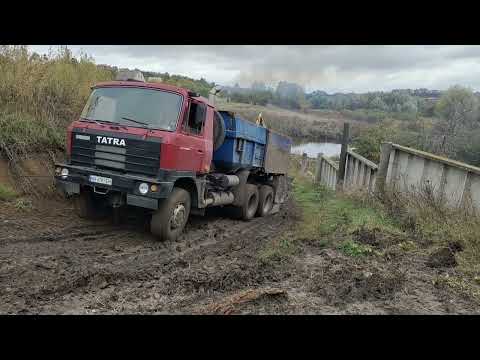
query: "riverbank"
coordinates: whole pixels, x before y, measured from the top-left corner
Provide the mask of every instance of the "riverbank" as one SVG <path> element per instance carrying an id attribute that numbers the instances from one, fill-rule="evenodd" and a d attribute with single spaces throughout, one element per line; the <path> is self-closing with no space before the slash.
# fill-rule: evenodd
<path id="1" fill-rule="evenodd" d="M 325 156 L 330 157 L 339 157 L 341 150 L 341 144 L 336 143 L 324 142 L 325 143 L 319 142 L 309 142 L 305 143 L 301 143 L 296 145 L 294 144 L 291 151 L 292 154 L 301 155 L 305 152 L 309 158 L 316 158 L 319 153 L 321 153 Z"/>
<path id="2" fill-rule="evenodd" d="M 304 142 L 312 142 L 321 143 L 326 142 L 333 143 L 340 142 L 342 134 L 344 121 L 348 121 L 351 125 L 351 133 L 353 137 L 369 124 L 368 124 L 349 119 L 336 112 L 323 112 L 307 113 L 285 109 L 274 106 L 263 106 L 248 104 L 227 102 L 223 99 L 219 99 L 217 106 L 222 110 L 226 110 L 235 112 L 246 119 L 253 122 L 255 121 L 259 113 L 261 113 L 268 128 L 289 136 L 297 143 Z"/>

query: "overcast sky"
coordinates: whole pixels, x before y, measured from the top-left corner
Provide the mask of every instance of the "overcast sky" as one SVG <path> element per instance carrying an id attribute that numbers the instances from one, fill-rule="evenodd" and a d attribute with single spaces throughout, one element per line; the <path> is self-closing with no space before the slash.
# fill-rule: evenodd
<path id="1" fill-rule="evenodd" d="M 291 81 L 303 85 L 307 91 L 322 90 L 329 92 L 362 92 L 403 88 L 424 88 L 443 90 L 454 84 L 458 84 L 480 90 L 480 46 L 344 46 L 279 46 L 239 45 L 231 46 L 209 45 L 195 46 L 149 45 L 81 46 L 68 46 L 76 56 L 82 51 L 93 57 L 97 64 L 107 64 L 120 67 L 137 68 L 145 71 L 166 72 L 188 76 L 198 79 L 202 77 L 222 85 L 232 85 L 237 82 L 242 86 L 249 86 L 255 79 L 274 85 L 281 80 Z M 42 46 L 36 45 L 29 48 L 40 53 L 47 53 L 51 46 Z"/>

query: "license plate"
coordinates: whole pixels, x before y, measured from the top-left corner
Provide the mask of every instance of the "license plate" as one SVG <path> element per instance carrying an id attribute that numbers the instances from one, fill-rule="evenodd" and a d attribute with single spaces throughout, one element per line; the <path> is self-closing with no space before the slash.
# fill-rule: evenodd
<path id="1" fill-rule="evenodd" d="M 97 183 L 105 185 L 112 185 L 112 179 L 110 178 L 103 177 L 99 176 L 91 175 L 89 177 L 89 181 L 93 183 Z"/>

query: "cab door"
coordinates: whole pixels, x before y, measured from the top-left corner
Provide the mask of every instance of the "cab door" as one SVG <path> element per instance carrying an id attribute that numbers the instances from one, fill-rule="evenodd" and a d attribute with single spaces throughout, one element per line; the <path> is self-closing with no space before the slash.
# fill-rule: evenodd
<path id="1" fill-rule="evenodd" d="M 205 160 L 207 155 L 206 152 L 207 150 L 205 140 L 205 126 L 208 108 L 206 104 L 200 102 L 192 99 L 190 102 L 187 114 L 182 124 L 180 132 L 177 137 L 178 159 L 178 170 L 188 170 L 197 173 L 201 173 L 205 172 Z"/>

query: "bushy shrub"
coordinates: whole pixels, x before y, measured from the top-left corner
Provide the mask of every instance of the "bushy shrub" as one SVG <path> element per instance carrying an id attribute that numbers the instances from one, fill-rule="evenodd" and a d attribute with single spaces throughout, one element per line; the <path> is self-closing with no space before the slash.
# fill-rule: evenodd
<path id="1" fill-rule="evenodd" d="M 56 51 L 52 50 L 49 55 L 41 56 L 28 50 L 27 46 L 0 46 L 0 152 L 12 154 L 23 148 L 33 151 L 39 148 L 48 149 L 62 147 L 64 143 L 64 134 L 66 126 L 80 113 L 91 90 L 91 86 L 98 82 L 112 79 L 114 75 L 110 70 L 96 66 L 92 59 L 82 53 L 78 59 L 66 48 L 60 48 Z"/>
<path id="2" fill-rule="evenodd" d="M 376 163 L 378 163 L 380 159 L 380 153 L 381 143 L 385 141 L 391 141 L 392 133 L 385 131 L 385 126 L 377 125 L 369 127 L 360 132 L 359 136 L 355 138 L 352 145 L 355 149 L 355 153 L 356 152 L 368 159 Z"/>

